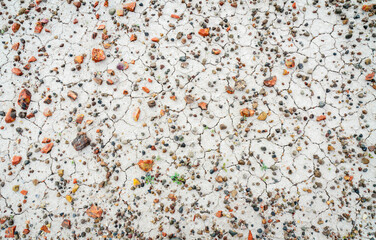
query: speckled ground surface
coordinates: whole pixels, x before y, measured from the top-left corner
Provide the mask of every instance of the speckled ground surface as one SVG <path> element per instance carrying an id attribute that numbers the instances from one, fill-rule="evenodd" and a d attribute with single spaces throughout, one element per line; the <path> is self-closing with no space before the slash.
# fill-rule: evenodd
<path id="1" fill-rule="evenodd" d="M 376 5 L 369 1 L 328 0 L 300 1 L 269 0 L 242 1 L 228 0 L 130 1 L 0 0 L 0 238 L 47 239 L 272 239 L 376 239 L 376 173 L 375 169 L 376 115 L 375 53 L 376 43 Z"/>

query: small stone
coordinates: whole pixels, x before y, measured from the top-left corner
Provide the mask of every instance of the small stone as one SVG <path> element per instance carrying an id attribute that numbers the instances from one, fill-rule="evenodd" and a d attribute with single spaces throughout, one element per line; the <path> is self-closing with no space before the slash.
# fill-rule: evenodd
<path id="1" fill-rule="evenodd" d="M 74 58 L 74 62 L 77 64 L 82 64 L 84 59 L 84 56 L 80 55 L 81 56 L 77 56 Z"/>
<path id="2" fill-rule="evenodd" d="M 64 175 L 64 170 L 63 169 L 59 169 L 58 172 L 58 176 L 61 177 Z"/>
<path id="3" fill-rule="evenodd" d="M 319 122 L 320 121 L 326 120 L 326 116 L 325 115 L 321 115 L 317 117 L 316 120 L 317 121 Z"/>
<path id="4" fill-rule="evenodd" d="M 67 201 L 71 203 L 73 200 L 72 196 L 68 195 L 67 194 L 66 199 Z"/>
<path id="5" fill-rule="evenodd" d="M 295 63 L 294 59 L 287 59 L 285 62 L 285 66 L 288 68 L 292 68 L 295 67 Z"/>
<path id="6" fill-rule="evenodd" d="M 223 182 L 223 178 L 221 176 L 217 176 L 215 179 L 218 183 L 222 183 Z"/>
<path id="7" fill-rule="evenodd" d="M 22 89 L 19 95 L 18 102 L 17 100 L 18 105 L 24 110 L 27 110 L 31 101 L 31 95 L 30 91 L 26 89 Z"/>
<path id="8" fill-rule="evenodd" d="M 102 79 L 98 78 L 93 78 L 94 82 L 95 82 L 99 85 L 101 85 L 103 81 Z"/>
<path id="9" fill-rule="evenodd" d="M 200 29 L 198 33 L 200 35 L 204 37 L 209 35 L 209 29 L 207 28 L 203 29 Z"/>
<path id="10" fill-rule="evenodd" d="M 21 162 L 22 158 L 21 156 L 13 156 L 12 161 L 12 165 L 16 166 L 17 165 Z"/>
<path id="11" fill-rule="evenodd" d="M 62 222 L 62 225 L 60 225 L 64 228 L 70 229 L 71 227 L 71 221 L 66 219 Z"/>
<path id="12" fill-rule="evenodd" d="M 133 113 L 133 116 L 132 114 L 134 121 L 138 121 L 140 114 L 140 109 L 138 106 Z"/>
<path id="13" fill-rule="evenodd" d="M 240 115 L 243 117 L 249 117 L 253 116 L 255 111 L 247 108 L 242 109 L 240 111 Z"/>
<path id="14" fill-rule="evenodd" d="M 214 48 L 213 47 L 212 52 L 214 55 L 219 55 L 221 52 L 221 50 L 219 49 Z"/>
<path id="15" fill-rule="evenodd" d="M 146 172 L 147 172 L 151 171 L 154 164 L 154 161 L 152 160 L 139 160 L 138 164 L 139 168 Z"/>
<path id="16" fill-rule="evenodd" d="M 79 114 L 76 119 L 76 123 L 81 124 L 84 118 L 84 114 Z"/>
<path id="17" fill-rule="evenodd" d="M 131 43 L 132 42 L 137 40 L 137 36 L 138 35 L 132 34 L 130 38 Z"/>
<path id="18" fill-rule="evenodd" d="M 267 116 L 267 113 L 266 112 L 262 112 L 257 118 L 258 120 L 262 121 L 266 120 Z"/>
<path id="19" fill-rule="evenodd" d="M 247 86 L 246 81 L 242 80 L 239 80 L 235 82 L 235 90 L 239 91 L 243 91 Z"/>
<path id="20" fill-rule="evenodd" d="M 73 2 L 73 5 L 77 7 L 75 8 L 80 8 L 81 6 L 81 2 L 76 1 L 78 2 Z"/>
<path id="21" fill-rule="evenodd" d="M 201 102 L 197 104 L 199 105 L 198 106 L 203 110 L 207 110 L 207 104 L 205 102 Z"/>
<path id="22" fill-rule="evenodd" d="M 109 8 L 109 13 L 110 15 L 114 15 L 116 13 L 116 9 L 115 8 L 111 8 L 110 10 Z"/>
<path id="23" fill-rule="evenodd" d="M 20 26 L 20 24 L 18 23 L 14 23 L 11 28 L 14 33 L 15 33 L 19 30 Z"/>
<path id="24" fill-rule="evenodd" d="M 179 58 L 179 61 L 184 62 L 186 61 L 186 56 L 183 56 Z"/>
<path id="25" fill-rule="evenodd" d="M 96 48 L 92 49 L 92 59 L 94 62 L 98 62 L 102 61 L 106 59 L 106 57 L 103 50 L 99 49 L 94 49 Z"/>
<path id="26" fill-rule="evenodd" d="M 92 205 L 86 212 L 89 217 L 96 218 L 100 218 L 103 212 L 103 210 L 101 208 L 94 205 Z"/>
<path id="27" fill-rule="evenodd" d="M 27 112 L 20 112 L 18 116 L 21 118 L 25 118 L 27 114 L 25 113 Z"/>
<path id="28" fill-rule="evenodd" d="M 23 74 L 24 73 L 20 70 L 22 69 L 17 68 L 13 68 L 12 71 L 12 73 L 18 76 L 22 76 Z"/>
<path id="29" fill-rule="evenodd" d="M 117 11 L 116 9 L 117 16 L 124 16 L 124 10 L 122 9 L 118 9 Z"/>
<path id="30" fill-rule="evenodd" d="M 194 102 L 194 98 L 190 95 L 186 95 L 184 98 L 187 104 L 190 104 Z"/>
<path id="31" fill-rule="evenodd" d="M 314 172 L 314 176 L 318 178 L 322 177 L 321 176 L 321 172 L 320 171 L 316 169 Z"/>
<path id="32" fill-rule="evenodd" d="M 54 144 L 55 143 L 49 143 L 41 149 L 41 152 L 44 153 L 49 153 L 51 150 Z"/>
<path id="33" fill-rule="evenodd" d="M 21 15 L 25 13 L 27 9 L 25 8 L 21 8 L 18 12 L 19 15 Z"/>
<path id="34" fill-rule="evenodd" d="M 226 86 L 225 89 L 225 91 L 229 94 L 234 94 L 235 90 L 231 87 L 230 86 Z"/>
<path id="35" fill-rule="evenodd" d="M 48 108 L 47 108 L 43 111 L 43 115 L 46 117 L 48 117 L 52 116 L 52 113 L 50 109 Z"/>
<path id="36" fill-rule="evenodd" d="M 75 184 L 72 189 L 72 193 L 74 193 L 78 190 L 79 186 L 78 184 Z"/>
<path id="37" fill-rule="evenodd" d="M 89 145 L 91 141 L 84 132 L 81 132 L 77 134 L 76 138 L 71 142 L 72 146 L 76 149 L 74 150 L 79 151 L 83 149 Z"/>
<path id="38" fill-rule="evenodd" d="M 17 116 L 16 115 L 16 110 L 12 108 L 10 109 L 9 109 L 5 117 L 5 122 L 7 123 L 11 123 L 15 121 Z"/>
<path id="39" fill-rule="evenodd" d="M 12 188 L 12 189 L 14 192 L 18 192 L 19 190 L 19 185 L 14 185 Z"/>
<path id="40" fill-rule="evenodd" d="M 138 186 L 142 184 L 141 183 L 136 177 L 134 180 L 133 178 L 133 184 L 134 186 Z"/>
<path id="41" fill-rule="evenodd" d="M 270 77 L 264 80 L 264 85 L 268 87 L 272 87 L 276 84 L 277 78 L 276 76 L 271 76 L 273 77 Z"/>
<path id="42" fill-rule="evenodd" d="M 366 75 L 365 79 L 366 81 L 370 81 L 373 80 L 374 76 L 375 76 L 375 72 L 373 72 L 371 73 Z"/>
<path id="43" fill-rule="evenodd" d="M 14 238 L 15 236 L 16 226 L 11 226 L 13 227 L 8 227 L 5 232 L 5 238 Z"/>
<path id="44" fill-rule="evenodd" d="M 131 12 L 134 12 L 135 11 L 136 3 L 137 2 L 130 2 L 132 3 L 127 3 L 123 5 L 123 9 L 125 9 Z"/>
<path id="45" fill-rule="evenodd" d="M 77 94 L 76 92 L 70 90 L 67 95 L 68 97 L 74 101 L 76 100 L 78 95 Z"/>
<path id="46" fill-rule="evenodd" d="M 369 164 L 369 162 L 370 162 L 368 158 L 362 158 L 361 162 L 364 164 Z"/>
<path id="47" fill-rule="evenodd" d="M 233 237 L 238 234 L 238 233 L 232 230 L 229 230 L 229 234 Z"/>
<path id="48" fill-rule="evenodd" d="M 151 109 L 152 108 L 156 106 L 156 102 L 154 100 L 150 100 L 149 102 L 148 100 L 148 105 Z"/>

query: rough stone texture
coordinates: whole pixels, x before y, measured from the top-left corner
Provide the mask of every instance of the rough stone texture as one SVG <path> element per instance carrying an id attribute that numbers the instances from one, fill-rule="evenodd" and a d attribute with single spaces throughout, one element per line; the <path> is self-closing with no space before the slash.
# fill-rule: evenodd
<path id="1" fill-rule="evenodd" d="M 87 137 L 86 133 L 82 132 L 78 133 L 75 139 L 71 143 L 75 150 L 80 151 L 86 147 L 90 145 L 91 140 Z"/>

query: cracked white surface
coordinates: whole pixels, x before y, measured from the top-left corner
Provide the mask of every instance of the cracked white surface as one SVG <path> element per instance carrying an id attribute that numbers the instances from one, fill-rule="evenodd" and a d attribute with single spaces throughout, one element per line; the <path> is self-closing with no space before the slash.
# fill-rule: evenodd
<path id="1" fill-rule="evenodd" d="M 362 1 L 197 1 L 137 1 L 134 12 L 124 9 L 124 17 L 109 13 L 123 8 L 124 1 L 84 1 L 77 7 L 78 1 L 12 1 L 2 0 L 0 13 L 1 40 L 0 77 L 0 237 L 68 239 L 88 238 L 131 239 L 376 239 L 375 213 L 376 191 L 375 150 L 376 86 L 374 77 L 366 80 L 375 70 L 376 25 L 375 21 L 376 5 Z M 79 152 L 71 144 L 79 132 L 85 132 L 92 143 Z M 22 110 L 17 101 L 22 88 L 31 91 L 31 103 L 27 110 Z M 99 218 L 90 218 L 86 212 L 94 203 L 104 211 Z M 103 49 L 106 59 L 97 63 L 92 60 L 92 48 Z M 155 161 L 152 170 L 145 173 L 136 163 L 149 159 Z M 41 153 L 45 137 L 55 144 L 49 153 Z M 11 107 L 16 110 L 16 119 L 8 124 L 6 114 Z M 272 87 L 265 86 L 264 80 L 275 75 L 277 82 Z M 254 116 L 244 117 L 239 112 L 245 108 L 255 110 Z M 36 22 L 44 20 L 42 33 L 34 33 Z M 200 36 L 199 29 L 210 28 L 209 37 Z M 22 156 L 20 164 L 11 164 L 14 156 Z M 78 96 L 74 101 L 66 95 L 73 90 Z M 128 63 L 128 69 L 118 70 L 118 64 Z M 296 65 L 289 69 L 285 63 L 292 59 Z M 133 114 L 138 107 L 141 112 L 136 122 Z M 14 23 L 20 23 L 19 31 L 11 31 Z M 23 74 L 19 76 L 11 72 L 18 67 Z M 71 227 L 61 226 L 64 220 L 71 221 Z M 45 117 L 44 109 L 49 109 L 53 116 Z M 24 68 L 33 55 L 37 60 Z M 78 64 L 74 59 L 83 55 L 83 62 Z M 258 119 L 263 112 L 267 115 L 265 120 Z M 17 43 L 21 44 L 16 51 L 11 48 Z M 76 121 L 80 115 L 84 117 L 81 124 Z M 229 93 L 225 87 L 232 87 L 234 94 Z M 93 78 L 103 79 L 101 86 Z M 142 184 L 135 187 L 135 178 Z M 326 116 L 325 120 L 318 121 L 319 116 Z M 51 95 L 51 104 L 45 101 Z M 213 49 L 221 50 L 217 56 Z M 35 117 L 25 117 L 33 112 Z M 131 42 L 133 34 L 138 38 Z M 202 101 L 207 107 L 199 107 Z"/>

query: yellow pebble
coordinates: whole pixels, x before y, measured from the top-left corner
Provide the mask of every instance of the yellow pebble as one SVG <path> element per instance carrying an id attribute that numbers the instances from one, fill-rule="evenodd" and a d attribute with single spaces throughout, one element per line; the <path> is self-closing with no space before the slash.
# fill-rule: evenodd
<path id="1" fill-rule="evenodd" d="M 78 190 L 79 186 L 80 185 L 75 184 L 73 188 L 72 189 L 72 193 L 74 193 Z"/>
<path id="2" fill-rule="evenodd" d="M 72 202 L 73 198 L 69 195 L 68 196 L 67 194 L 66 199 L 68 202 Z"/>
<path id="3" fill-rule="evenodd" d="M 262 112 L 258 117 L 257 119 L 261 121 L 264 121 L 267 117 L 267 113 L 266 112 Z"/>
<path id="4" fill-rule="evenodd" d="M 141 184 L 139 180 L 135 178 L 133 181 L 134 186 L 137 186 Z"/>

